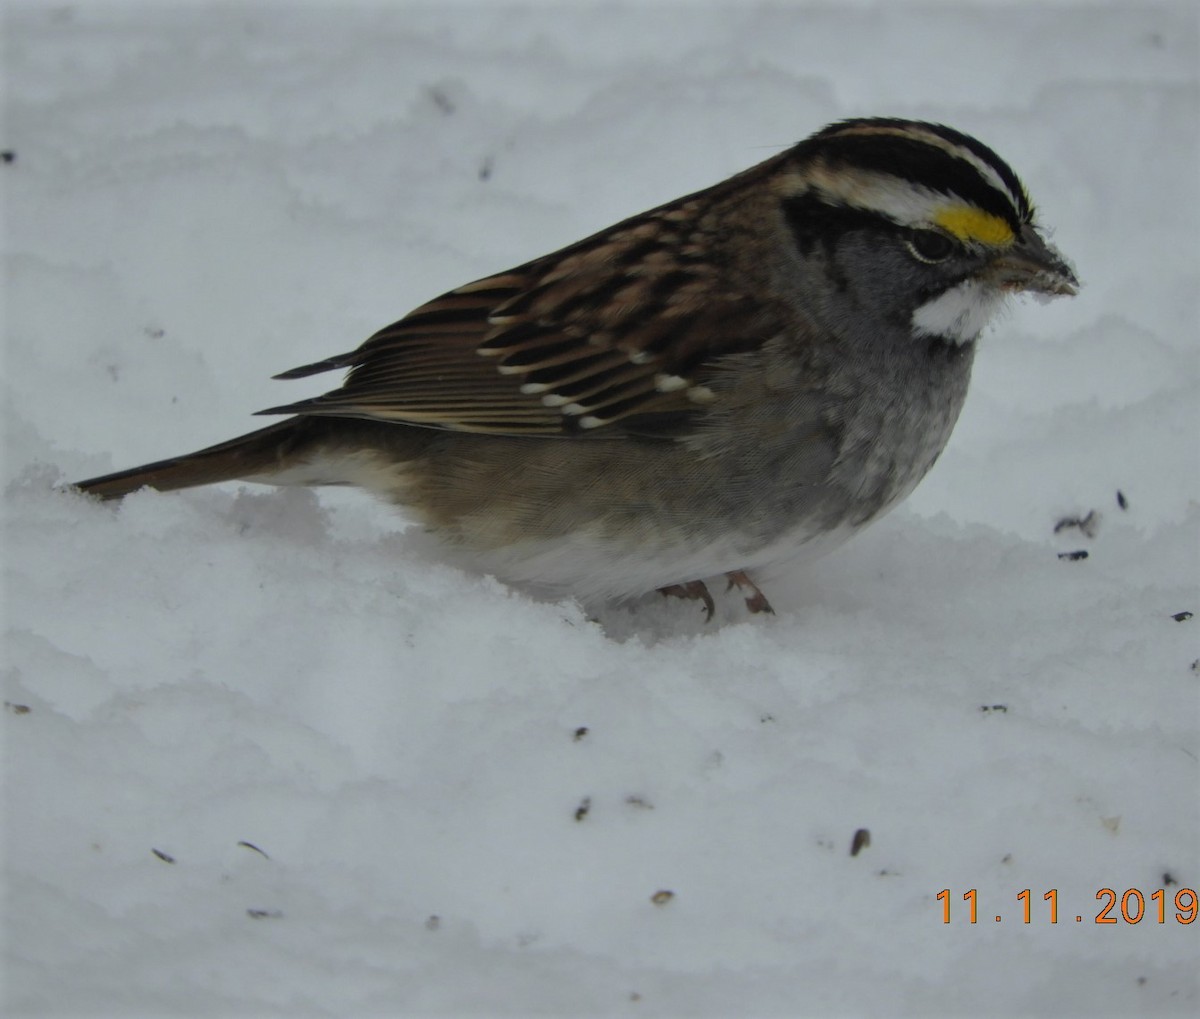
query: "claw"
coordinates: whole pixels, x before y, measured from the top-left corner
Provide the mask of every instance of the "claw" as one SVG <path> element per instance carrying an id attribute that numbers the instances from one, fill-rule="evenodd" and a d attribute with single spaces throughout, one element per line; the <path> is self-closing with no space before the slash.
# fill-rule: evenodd
<path id="1" fill-rule="evenodd" d="M 704 606 L 706 623 L 712 619 L 715 609 L 714 600 L 703 581 L 696 580 L 685 583 L 671 585 L 658 589 L 663 596 L 673 596 L 693 600 L 701 600 Z"/>
<path id="2" fill-rule="evenodd" d="M 775 614 L 773 608 L 763 593 L 750 579 L 744 571 L 735 571 L 726 574 L 728 581 L 727 590 L 737 587 L 743 593 L 748 611 L 755 614 L 762 613 Z"/>

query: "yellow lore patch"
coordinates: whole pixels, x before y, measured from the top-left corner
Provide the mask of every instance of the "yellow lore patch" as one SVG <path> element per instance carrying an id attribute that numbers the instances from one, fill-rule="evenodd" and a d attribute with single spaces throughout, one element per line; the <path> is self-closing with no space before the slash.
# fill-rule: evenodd
<path id="1" fill-rule="evenodd" d="M 973 242 L 995 247 L 1007 247 L 1015 241 L 1014 233 L 1008 224 L 1001 218 L 973 207 L 957 205 L 943 208 L 935 213 L 933 218 L 935 223 L 964 242 Z"/>

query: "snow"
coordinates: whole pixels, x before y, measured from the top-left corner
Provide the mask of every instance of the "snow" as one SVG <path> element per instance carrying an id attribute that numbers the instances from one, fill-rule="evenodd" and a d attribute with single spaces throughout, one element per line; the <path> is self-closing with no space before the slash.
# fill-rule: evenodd
<path id="1" fill-rule="evenodd" d="M 8 3 L 4 18 L 4 298 L 4 1012 L 9 1015 L 771 1015 L 1196 1014 L 1199 926 L 1175 919 L 1175 893 L 1200 887 L 1200 615 L 1200 559 L 1200 202 L 1200 17 L 1190 0 L 1148 4 L 322 4 L 68 3 Z M 307 393 L 269 375 L 343 350 L 439 291 L 555 248 L 636 211 L 724 178 L 837 118 L 871 113 L 940 119 L 979 136 L 1013 163 L 1086 285 L 1076 300 L 1017 306 L 986 339 L 965 413 L 941 462 L 903 508 L 825 560 L 770 587 L 776 618 L 747 618 L 733 593 L 706 626 L 696 605 L 655 599 L 590 620 L 576 604 L 542 604 L 427 559 L 395 513 L 359 494 L 228 485 L 101 506 L 60 489 L 64 482 L 207 445 L 255 427 L 251 412 Z M 1096 924 L 1099 889 L 1140 889 L 1149 911 L 1141 923 Z M 966 922 L 968 889 L 978 889 L 979 923 Z M 1057 521 L 1097 511 L 1087 530 Z M 1165 889 L 1164 924 L 1150 895 Z M 1031 923 L 1015 896 L 1029 888 Z"/>

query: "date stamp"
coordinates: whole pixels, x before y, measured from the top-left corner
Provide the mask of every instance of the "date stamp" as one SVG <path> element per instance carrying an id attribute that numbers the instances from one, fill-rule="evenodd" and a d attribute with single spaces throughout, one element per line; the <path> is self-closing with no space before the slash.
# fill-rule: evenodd
<path id="1" fill-rule="evenodd" d="M 1091 910 L 1073 915 L 1074 923 L 1112 924 L 1167 923 L 1191 924 L 1197 919 L 1198 899 L 1194 889 L 1184 887 L 1173 892 L 1160 888 L 1145 895 L 1140 889 L 1130 888 L 1121 892 L 1105 887 L 1096 892 L 1095 899 L 1102 904 L 1092 916 Z M 1041 903 L 1037 902 L 1036 893 L 1027 888 L 1016 893 L 1015 900 L 1019 908 L 1009 921 L 1030 924 L 1036 922 L 1059 923 L 1059 898 L 1057 889 L 1050 889 L 1041 895 Z M 978 889 L 971 888 L 961 895 L 967 907 L 954 909 L 956 921 L 977 924 L 980 917 Z M 947 887 L 938 892 L 936 898 L 942 907 L 942 923 L 951 924 L 951 903 L 956 898 Z M 998 925 L 1005 919 L 1002 913 L 989 914 Z"/>

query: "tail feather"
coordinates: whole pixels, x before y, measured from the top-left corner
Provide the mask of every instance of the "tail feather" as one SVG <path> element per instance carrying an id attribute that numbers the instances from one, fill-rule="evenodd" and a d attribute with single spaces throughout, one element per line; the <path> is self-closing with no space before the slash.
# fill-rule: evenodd
<path id="1" fill-rule="evenodd" d="M 192 453 L 77 482 L 72 487 L 105 500 L 117 499 L 145 487 L 166 491 L 273 473 L 283 469 L 293 462 L 306 442 L 308 430 L 301 418 L 291 418 L 250 433 Z"/>

